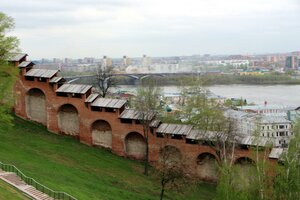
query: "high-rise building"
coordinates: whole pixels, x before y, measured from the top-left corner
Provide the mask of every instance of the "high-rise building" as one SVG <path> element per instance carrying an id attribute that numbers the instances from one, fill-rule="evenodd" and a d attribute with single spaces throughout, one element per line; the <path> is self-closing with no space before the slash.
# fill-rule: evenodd
<path id="1" fill-rule="evenodd" d="M 146 57 L 148 56 L 144 54 L 142 60 L 142 67 L 145 68 L 149 68 L 152 62 L 151 57 Z"/>
<path id="2" fill-rule="evenodd" d="M 131 65 L 131 59 L 125 55 L 124 57 L 123 55 L 123 60 L 122 65 L 125 67 L 129 67 L 127 66 Z"/>
<path id="3" fill-rule="evenodd" d="M 107 57 L 108 56 L 103 56 L 102 62 L 102 66 L 105 67 L 111 67 L 112 65 L 112 59 Z"/>
<path id="4" fill-rule="evenodd" d="M 298 63 L 298 58 L 295 56 L 287 56 L 286 59 L 286 69 L 297 69 L 298 65 L 297 67 L 298 64 L 297 61 Z"/>

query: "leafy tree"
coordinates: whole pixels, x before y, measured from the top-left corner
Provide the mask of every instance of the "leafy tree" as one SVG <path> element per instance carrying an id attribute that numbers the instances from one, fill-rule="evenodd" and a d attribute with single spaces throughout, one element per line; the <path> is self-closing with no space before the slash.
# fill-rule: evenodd
<path id="1" fill-rule="evenodd" d="M 300 193 L 300 121 L 298 120 L 294 127 L 293 134 L 294 134 L 294 138 L 290 140 L 289 145 L 287 151 L 283 153 L 281 157 L 282 161 L 282 165 L 279 165 L 277 169 L 277 174 L 275 180 L 274 188 L 275 192 L 275 199 L 282 200 L 290 200 L 299 199 Z"/>
<path id="2" fill-rule="evenodd" d="M 147 79 L 142 81 L 142 83 L 138 89 L 137 88 L 137 93 L 136 97 L 132 99 L 132 104 L 135 109 L 139 112 L 139 120 L 143 127 L 143 133 L 145 140 L 146 145 L 146 149 L 144 167 L 144 174 L 148 176 L 149 160 L 149 140 L 148 142 L 150 131 L 150 125 L 151 121 L 155 118 L 156 112 L 155 112 L 159 107 L 159 97 L 161 96 L 161 92 L 160 88 L 157 87 L 155 81 L 152 79 Z"/>
<path id="3" fill-rule="evenodd" d="M 12 88 L 14 84 L 16 77 L 17 73 L 17 69 L 9 65 L 7 61 L 11 56 L 14 52 L 15 54 L 18 50 L 18 40 L 16 37 L 8 36 L 6 35 L 8 31 L 12 30 L 14 27 L 14 22 L 12 18 L 5 15 L 4 13 L 0 12 L 0 126 L 11 122 L 12 118 L 10 114 L 11 112 L 11 108 L 13 101 L 13 93 Z"/>

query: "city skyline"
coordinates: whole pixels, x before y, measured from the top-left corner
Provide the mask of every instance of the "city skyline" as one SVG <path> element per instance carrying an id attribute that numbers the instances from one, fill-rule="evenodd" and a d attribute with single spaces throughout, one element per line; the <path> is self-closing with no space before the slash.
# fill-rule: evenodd
<path id="1" fill-rule="evenodd" d="M 25 5 L 21 0 L 3 0 L 1 11 L 14 18 L 16 23 L 16 29 L 9 34 L 15 35 L 20 39 L 22 51 L 28 52 L 33 59 L 58 57 L 67 57 L 74 58 L 91 56 L 98 57 L 105 55 L 112 57 L 121 57 L 125 55 L 132 57 L 139 57 L 144 53 L 151 56 L 175 56 L 199 54 L 253 54 L 298 51 L 300 42 L 297 38 L 300 33 L 300 25 L 298 21 L 300 17 L 300 3 L 295 0 L 288 0 L 284 2 L 280 0 L 249 0 L 243 1 L 233 0 L 223 1 L 219 0 L 207 1 L 173 1 L 167 0 L 163 1 L 153 0 L 140 1 L 136 0 L 92 0 L 86 1 L 80 0 L 48 1 L 28 0 Z"/>

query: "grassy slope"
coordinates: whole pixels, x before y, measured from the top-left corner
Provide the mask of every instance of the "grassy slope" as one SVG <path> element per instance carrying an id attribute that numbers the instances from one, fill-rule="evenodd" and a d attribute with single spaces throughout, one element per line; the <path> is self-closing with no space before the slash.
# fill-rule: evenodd
<path id="1" fill-rule="evenodd" d="M 146 177 L 142 175 L 143 167 L 141 163 L 116 156 L 108 151 L 101 149 L 89 147 L 80 143 L 74 139 L 69 137 L 56 135 L 48 132 L 45 127 L 17 118 L 15 120 L 15 126 L 8 131 L 4 131 L 0 126 L 0 161 L 13 164 L 20 168 L 25 174 L 34 178 L 43 184 L 55 190 L 59 190 L 64 191 L 80 199 L 94 199 L 117 200 L 133 199 L 146 200 L 158 199 L 159 193 L 159 182 L 154 176 Z M 190 189 L 183 194 L 165 193 L 169 199 L 187 199 L 192 200 L 211 199 L 215 190 L 214 186 L 206 185 L 200 185 L 193 187 L 189 186 Z"/>
<path id="2" fill-rule="evenodd" d="M 28 200 L 28 198 L 26 197 L 21 193 L 17 190 L 6 183 L 4 181 L 0 180 L 0 200 L 7 200 L 11 199 L 16 200 Z"/>

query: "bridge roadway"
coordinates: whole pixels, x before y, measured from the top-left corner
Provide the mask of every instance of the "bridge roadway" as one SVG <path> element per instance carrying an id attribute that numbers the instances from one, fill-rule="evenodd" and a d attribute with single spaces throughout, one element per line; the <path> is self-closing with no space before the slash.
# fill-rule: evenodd
<path id="1" fill-rule="evenodd" d="M 171 76 L 175 76 L 192 75 L 199 75 L 202 73 L 188 72 L 182 72 L 178 73 L 126 73 L 112 74 L 112 76 L 125 76 L 133 78 L 138 80 L 151 76 L 158 76 L 162 77 Z M 96 76 L 97 75 L 82 75 L 80 76 L 73 76 L 63 77 L 67 80 L 77 79 L 86 78 L 92 78 Z"/>

